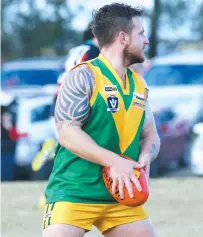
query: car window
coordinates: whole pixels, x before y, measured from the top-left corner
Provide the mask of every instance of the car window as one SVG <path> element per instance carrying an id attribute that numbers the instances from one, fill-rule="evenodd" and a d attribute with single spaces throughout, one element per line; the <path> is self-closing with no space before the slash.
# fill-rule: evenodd
<path id="1" fill-rule="evenodd" d="M 59 75 L 60 71 L 61 70 L 2 70 L 1 81 L 2 79 L 2 86 L 18 86 L 35 85 L 57 84 L 57 79 Z"/>
<path id="2" fill-rule="evenodd" d="M 43 105 L 45 106 L 41 106 L 36 108 L 31 111 L 31 121 L 32 123 L 42 121 L 49 119 L 51 111 L 51 105 Z"/>
<path id="3" fill-rule="evenodd" d="M 146 82 L 147 80 L 148 85 L 161 86 L 179 85 L 198 84 L 203 84 L 203 65 L 156 65 L 158 66 L 154 66 L 144 75 Z"/>

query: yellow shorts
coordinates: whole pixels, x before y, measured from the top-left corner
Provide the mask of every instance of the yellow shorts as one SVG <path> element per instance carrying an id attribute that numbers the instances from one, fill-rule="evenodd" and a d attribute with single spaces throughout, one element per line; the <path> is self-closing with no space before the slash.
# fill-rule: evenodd
<path id="1" fill-rule="evenodd" d="M 56 203 L 47 204 L 45 208 L 44 216 L 43 221 L 43 227 L 44 229 L 48 226 L 52 224 L 68 224 L 82 228 L 87 231 L 91 230 L 94 224 L 102 233 L 107 230 L 111 228 L 119 225 L 136 221 L 148 218 L 148 215 L 143 206 L 135 207 L 129 207 L 118 203 L 116 204 L 87 204 L 64 202 L 54 202 Z"/>

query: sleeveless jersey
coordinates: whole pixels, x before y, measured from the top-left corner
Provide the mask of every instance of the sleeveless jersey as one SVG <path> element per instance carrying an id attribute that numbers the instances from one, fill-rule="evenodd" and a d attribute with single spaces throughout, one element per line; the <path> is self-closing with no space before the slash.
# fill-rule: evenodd
<path id="1" fill-rule="evenodd" d="M 145 105 L 146 101 L 145 92 L 145 81 L 134 71 L 127 69 L 126 78 L 126 85 L 124 89 L 123 82 L 109 62 L 101 53 L 98 58 L 85 62 L 92 70 L 95 76 L 95 87 L 90 102 L 91 108 L 89 118 L 82 128 L 98 145 L 111 151 L 118 154 L 123 154 L 137 161 L 139 156 L 139 146 L 141 133 L 145 116 Z M 102 203 L 107 204 L 116 202 L 105 187 L 102 176 L 102 166 L 79 157 L 63 147 L 59 145 L 56 149 L 55 156 L 54 166 L 47 185 L 46 191 L 47 203 L 59 201 L 64 201 L 80 203 Z"/>

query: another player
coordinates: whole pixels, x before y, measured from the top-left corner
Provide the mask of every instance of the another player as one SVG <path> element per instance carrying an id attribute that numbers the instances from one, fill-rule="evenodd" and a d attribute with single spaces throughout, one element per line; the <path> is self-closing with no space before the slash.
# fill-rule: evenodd
<path id="1" fill-rule="evenodd" d="M 67 55 L 65 61 L 64 65 L 65 71 L 69 71 L 76 65 L 82 62 L 90 60 L 96 58 L 99 54 L 100 52 L 98 47 L 98 43 L 96 38 L 93 34 L 91 27 L 91 23 L 90 23 L 87 28 L 84 32 L 83 37 L 83 44 L 82 44 L 71 49 Z M 60 76 L 58 82 L 59 86 L 64 78 Z"/>
<path id="2" fill-rule="evenodd" d="M 102 166 L 110 167 L 111 176 L 113 180 L 113 193 L 118 183 L 120 196 L 124 199 L 123 190 L 124 184 L 133 198 L 132 185 L 136 186 L 140 191 L 140 184 L 134 173 L 134 168 L 144 167 L 149 176 L 150 161 L 156 158 L 160 146 L 160 142 L 153 117 L 147 101 L 148 90 L 145 82 L 135 71 L 128 69 L 131 64 L 144 62 L 144 48 L 149 43 L 145 35 L 141 17 L 143 12 L 139 9 L 124 4 L 114 3 L 103 7 L 94 15 L 93 31 L 98 40 L 101 53 L 97 59 L 76 66 L 71 72 L 65 72 L 63 81 L 56 104 L 55 117 L 59 138 L 59 144 L 56 149 L 54 165 L 46 190 L 47 202 L 43 222 L 43 237 L 81 237 L 95 225 L 107 237 L 121 237 L 125 236 L 136 237 L 155 237 L 154 229 L 144 206 L 134 207 L 128 207 L 116 202 L 105 187 L 102 177 Z M 119 153 L 130 157 L 133 161 L 120 158 Z"/>

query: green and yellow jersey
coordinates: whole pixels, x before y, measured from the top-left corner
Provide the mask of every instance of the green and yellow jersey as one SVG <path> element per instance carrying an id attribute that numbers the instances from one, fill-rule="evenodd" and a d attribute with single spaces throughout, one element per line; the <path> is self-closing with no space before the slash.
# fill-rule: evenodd
<path id="1" fill-rule="evenodd" d="M 144 80 L 133 70 L 127 69 L 126 78 L 126 86 L 124 87 L 123 82 L 108 60 L 100 54 L 98 58 L 92 60 L 85 63 L 92 69 L 95 76 L 95 87 L 90 102 L 91 108 L 89 118 L 82 128 L 98 145 L 115 153 L 125 155 L 137 161 L 139 156 L 139 146 L 141 133 L 145 116 L 146 90 Z M 59 201 L 65 201 L 78 203 L 107 204 L 116 202 L 105 187 L 102 177 L 102 166 L 88 161 L 79 157 L 63 147 L 58 145 L 56 149 L 54 165 L 46 190 L 47 203 Z"/>

